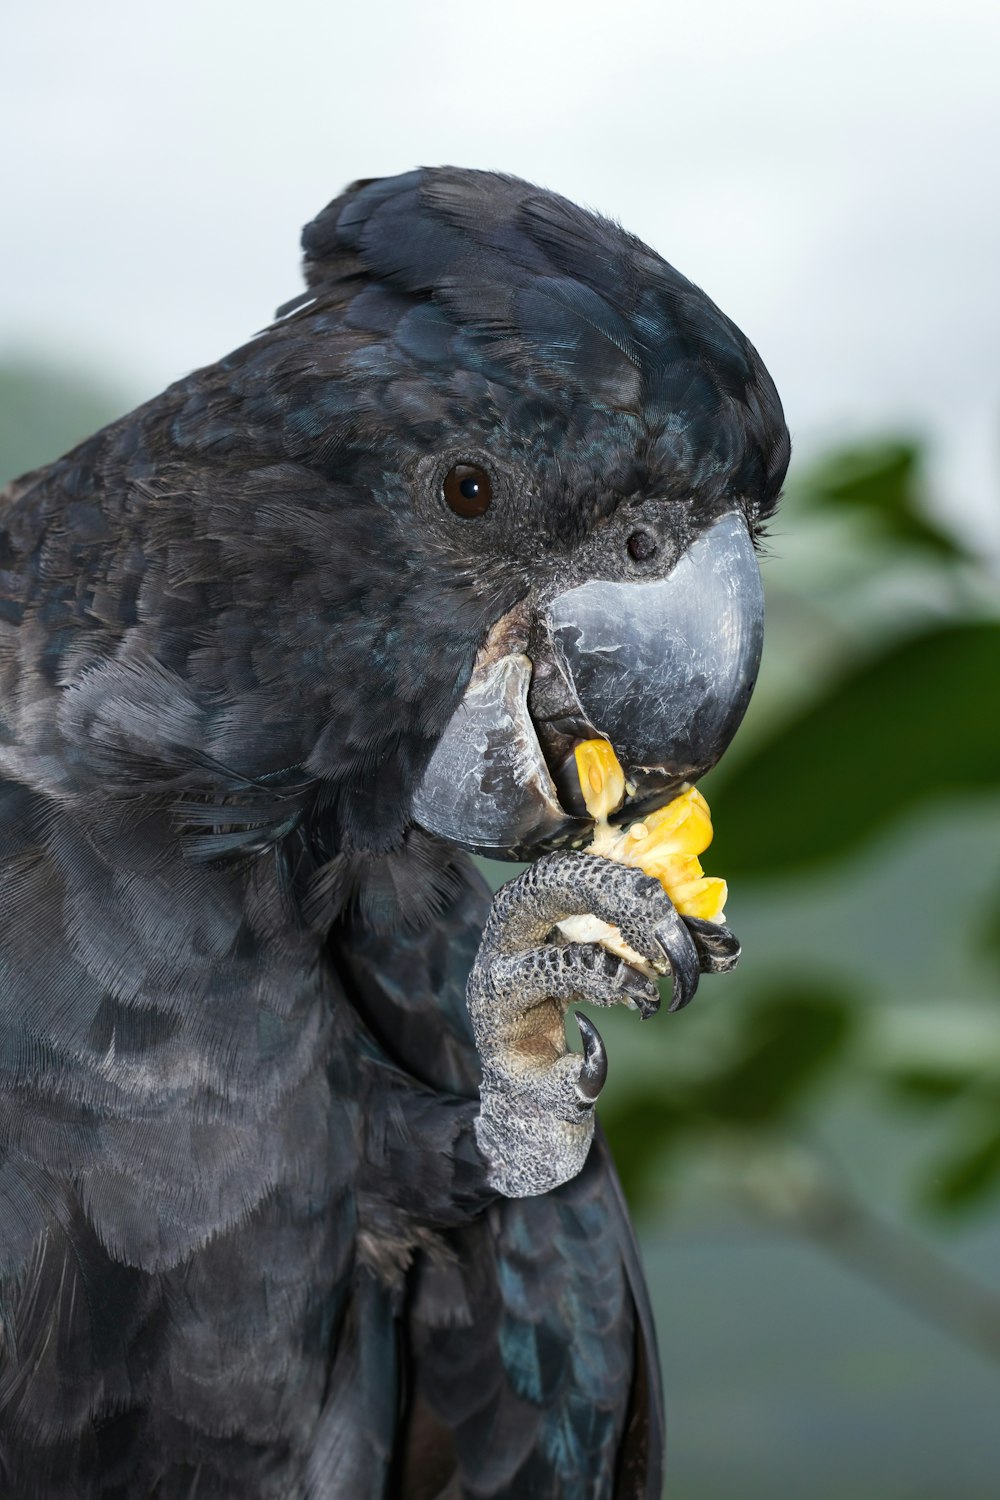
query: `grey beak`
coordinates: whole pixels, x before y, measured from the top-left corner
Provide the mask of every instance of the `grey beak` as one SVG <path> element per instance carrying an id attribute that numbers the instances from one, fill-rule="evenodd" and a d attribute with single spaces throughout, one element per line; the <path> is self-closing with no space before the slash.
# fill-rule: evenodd
<path id="1" fill-rule="evenodd" d="M 538 617 L 540 650 L 566 690 L 562 716 L 576 737 L 604 737 L 611 743 L 640 799 L 663 801 L 686 780 L 695 780 L 717 762 L 741 722 L 756 680 L 763 640 L 763 593 L 757 562 L 744 520 L 729 513 L 698 538 L 666 577 L 648 583 L 593 580 L 551 598 Z M 479 667 L 436 748 L 414 801 L 414 816 L 425 828 L 473 851 L 503 857 L 526 856 L 583 840 L 590 823 L 567 813 L 571 798 L 559 799 L 527 706 L 532 664 L 524 655 L 509 655 Z"/>
<path id="2" fill-rule="evenodd" d="M 758 564 L 745 523 L 734 515 L 725 515 L 695 541 L 666 578 L 646 583 L 594 580 L 556 596 L 545 610 L 545 623 L 562 675 L 571 684 L 584 719 L 613 745 L 620 761 L 640 784 L 654 770 L 674 784 L 701 776 L 719 760 L 744 716 L 756 680 L 763 643 L 764 599 Z"/>

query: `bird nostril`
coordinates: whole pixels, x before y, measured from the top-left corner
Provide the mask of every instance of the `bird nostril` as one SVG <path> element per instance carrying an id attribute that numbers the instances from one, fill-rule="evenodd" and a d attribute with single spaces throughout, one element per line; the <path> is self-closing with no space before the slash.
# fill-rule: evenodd
<path id="1" fill-rule="evenodd" d="M 637 530 L 630 535 L 626 544 L 627 550 L 632 559 L 637 562 L 644 562 L 653 557 L 657 550 L 657 541 L 651 533 L 645 530 Z"/>

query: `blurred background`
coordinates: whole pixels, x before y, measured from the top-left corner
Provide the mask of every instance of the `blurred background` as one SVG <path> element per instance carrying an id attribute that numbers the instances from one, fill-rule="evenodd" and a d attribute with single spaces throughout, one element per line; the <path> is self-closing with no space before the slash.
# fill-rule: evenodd
<path id="1" fill-rule="evenodd" d="M 1000 205 L 994 178 L 1000 140 L 1000 9 L 989 3 L 650 3 L 368 4 L 187 0 L 159 6 L 8 0 L 0 26 L 6 145 L 0 165 L 0 481 L 43 461 L 183 373 L 245 341 L 299 287 L 297 229 L 351 179 L 444 162 L 516 172 L 620 219 L 704 287 L 756 342 L 782 393 L 795 444 L 792 472 L 764 565 L 769 621 L 764 673 L 743 731 L 706 788 L 718 831 L 705 868 L 730 879 L 729 919 L 745 943 L 738 974 L 707 982 L 692 1009 L 648 1024 L 617 1014 L 602 1021 L 613 1066 L 603 1111 L 640 1228 L 658 1319 L 670 1411 L 670 1500 L 996 1500 L 1000 1482 Z"/>

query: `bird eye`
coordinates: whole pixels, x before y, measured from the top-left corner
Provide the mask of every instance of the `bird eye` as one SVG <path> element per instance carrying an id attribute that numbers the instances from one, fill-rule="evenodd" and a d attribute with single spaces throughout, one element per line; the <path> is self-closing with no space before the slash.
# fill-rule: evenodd
<path id="1" fill-rule="evenodd" d="M 488 473 L 477 465 L 461 463 L 454 466 L 446 476 L 443 485 L 444 498 L 450 509 L 458 515 L 467 518 L 478 517 L 486 512 L 492 501 L 492 482 Z"/>

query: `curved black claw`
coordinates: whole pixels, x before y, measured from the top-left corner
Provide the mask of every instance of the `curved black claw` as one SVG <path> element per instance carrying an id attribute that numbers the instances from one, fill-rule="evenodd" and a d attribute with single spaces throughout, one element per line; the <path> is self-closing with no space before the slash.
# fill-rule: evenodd
<path id="1" fill-rule="evenodd" d="M 685 1007 L 693 998 L 698 986 L 701 970 L 698 953 L 695 942 L 684 921 L 674 909 L 656 925 L 655 935 L 669 963 L 672 980 L 672 992 L 669 1012 L 675 1012 Z"/>
<path id="2" fill-rule="evenodd" d="M 640 993 L 634 993 L 632 989 L 628 991 L 630 998 L 638 1011 L 641 1020 L 647 1020 L 659 1011 L 661 1004 L 661 999 L 659 987 L 650 982 L 649 988 L 656 991 L 655 996 L 646 992 Z"/>
<path id="3" fill-rule="evenodd" d="M 602 1038 L 593 1023 L 582 1013 L 576 1010 L 575 1015 L 581 1034 L 584 1056 L 577 1085 L 577 1092 L 582 1102 L 588 1105 L 595 1103 L 606 1083 L 608 1068 L 607 1055 Z"/>
<path id="4" fill-rule="evenodd" d="M 606 1005 L 621 999 L 636 1009 L 644 1020 L 655 1014 L 660 1008 L 661 1000 L 658 984 L 615 954 L 592 944 L 570 944 L 561 950 L 566 968 L 577 964 L 593 982 L 591 986 L 581 987 L 578 997 L 599 1005 Z"/>
<path id="5" fill-rule="evenodd" d="M 685 917 L 684 922 L 693 939 L 698 955 L 701 973 L 715 974 L 728 972 L 735 968 L 741 953 L 741 945 L 737 937 L 728 927 L 699 918 Z"/>

